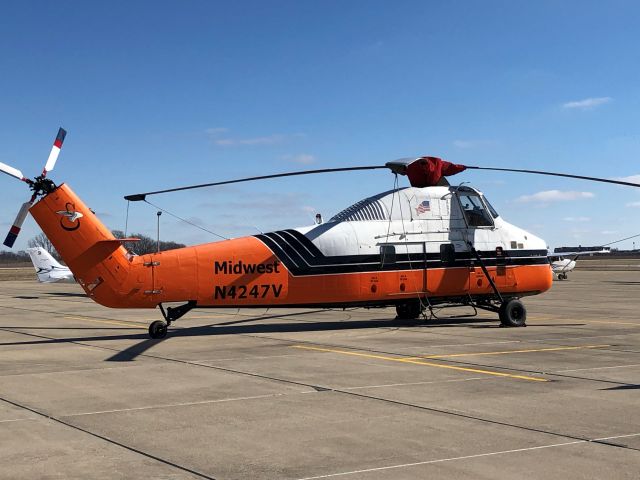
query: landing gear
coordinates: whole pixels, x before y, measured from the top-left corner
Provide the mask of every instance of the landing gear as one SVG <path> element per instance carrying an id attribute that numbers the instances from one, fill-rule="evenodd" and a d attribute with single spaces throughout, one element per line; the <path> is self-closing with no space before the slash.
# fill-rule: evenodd
<path id="1" fill-rule="evenodd" d="M 558 279 L 561 280 L 566 280 L 567 278 L 567 274 L 565 273 L 559 273 L 557 276 Z"/>
<path id="2" fill-rule="evenodd" d="M 149 336 L 154 339 L 161 339 L 166 337 L 168 328 L 172 322 L 178 319 L 184 315 L 189 311 L 196 306 L 197 302 L 192 299 L 185 304 L 174 307 L 169 307 L 165 310 L 162 304 L 158 304 L 165 321 L 157 320 L 151 323 L 149 327 Z"/>
<path id="3" fill-rule="evenodd" d="M 417 319 L 421 315 L 424 308 L 420 300 L 414 300 L 399 304 L 396 305 L 396 309 L 397 315 L 396 319 L 401 320 L 412 320 Z"/>
<path id="4" fill-rule="evenodd" d="M 499 308 L 499 316 L 502 326 L 509 327 L 526 327 L 526 309 L 523 303 L 519 299 L 511 298 L 502 303 Z"/>
<path id="5" fill-rule="evenodd" d="M 511 327 L 526 327 L 526 309 L 524 305 L 519 299 L 515 298 L 505 299 L 501 294 L 486 268 L 478 252 L 476 251 L 471 242 L 467 242 L 471 252 L 475 257 L 485 276 L 492 288 L 500 304 L 498 311 L 500 320 L 502 326 Z"/>
<path id="6" fill-rule="evenodd" d="M 165 338 L 167 334 L 168 324 L 160 320 L 156 320 L 150 324 L 149 329 L 149 336 L 154 339 L 158 339 Z"/>

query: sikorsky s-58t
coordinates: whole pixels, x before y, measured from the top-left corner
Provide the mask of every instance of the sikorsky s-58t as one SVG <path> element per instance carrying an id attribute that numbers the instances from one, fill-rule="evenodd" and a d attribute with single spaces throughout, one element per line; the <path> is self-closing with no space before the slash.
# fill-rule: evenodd
<path id="1" fill-rule="evenodd" d="M 121 243 L 135 239 L 117 239 L 66 184 L 56 185 L 46 176 L 53 169 L 66 133 L 61 128 L 41 176 L 28 180 L 18 169 L 0 163 L 1 171 L 27 183 L 33 192 L 31 199 L 23 205 L 4 244 L 11 247 L 29 211 L 64 260 L 88 296 L 103 306 L 121 308 L 160 308 L 165 321 L 155 321 L 148 327 L 151 338 L 164 338 L 170 324 L 195 307 L 353 307 L 396 306 L 398 318 L 417 318 L 426 307 L 441 304 L 463 304 L 497 312 L 503 326 L 525 326 L 526 310 L 519 298 L 544 292 L 553 284 L 545 241 L 503 219 L 480 191 L 468 186 L 450 186 L 444 177 L 468 168 L 513 171 L 555 175 L 636 186 L 628 182 L 564 174 L 456 165 L 430 156 L 389 162 L 383 166 L 353 167 L 285 173 L 179 188 L 170 191 L 284 176 L 343 171 L 387 168 L 396 174 L 408 175 L 411 186 L 377 194 L 358 202 L 323 223 L 138 256 L 130 253 Z M 127 200 L 141 200 L 160 191 L 129 195 Z M 164 308 L 165 304 L 178 302 L 180 306 Z"/>

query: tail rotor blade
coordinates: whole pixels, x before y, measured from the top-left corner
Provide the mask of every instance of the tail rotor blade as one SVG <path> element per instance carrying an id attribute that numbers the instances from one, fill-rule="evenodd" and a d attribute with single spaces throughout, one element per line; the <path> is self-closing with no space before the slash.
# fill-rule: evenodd
<path id="1" fill-rule="evenodd" d="M 21 207 L 15 220 L 8 234 L 3 243 L 6 247 L 12 248 L 17 238 L 23 224 L 32 205 L 31 201 L 24 203 Z"/>
<path id="2" fill-rule="evenodd" d="M 63 128 L 59 128 L 59 130 L 50 153 L 42 173 L 43 176 L 46 176 L 48 172 L 52 171 L 55 165 L 64 141 L 67 132 Z"/>
<path id="3" fill-rule="evenodd" d="M 4 173 L 14 177 L 20 180 L 25 180 L 25 178 L 20 170 L 0 162 L 0 171 Z"/>

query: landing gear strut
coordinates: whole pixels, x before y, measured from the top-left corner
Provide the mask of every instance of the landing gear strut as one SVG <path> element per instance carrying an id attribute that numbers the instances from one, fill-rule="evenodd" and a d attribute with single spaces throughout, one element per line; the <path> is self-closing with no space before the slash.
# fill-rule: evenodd
<path id="1" fill-rule="evenodd" d="M 172 322 L 180 318 L 196 306 L 196 301 L 190 300 L 185 304 L 175 307 L 169 307 L 165 310 L 162 304 L 158 304 L 165 321 L 157 320 L 151 323 L 149 327 L 149 336 L 154 339 L 161 339 L 166 337 L 168 328 Z"/>
<path id="2" fill-rule="evenodd" d="M 519 299 L 515 298 L 504 299 L 490 275 L 479 254 L 470 242 L 467 242 L 472 254 L 474 255 L 484 274 L 500 303 L 498 311 L 501 325 L 507 327 L 526 327 L 526 309 L 524 305 Z"/>

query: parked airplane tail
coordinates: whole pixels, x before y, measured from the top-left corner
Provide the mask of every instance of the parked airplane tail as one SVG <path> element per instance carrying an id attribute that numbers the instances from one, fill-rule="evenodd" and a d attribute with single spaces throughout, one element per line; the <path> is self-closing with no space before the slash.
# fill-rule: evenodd
<path id="1" fill-rule="evenodd" d="M 34 266 L 39 281 L 45 283 L 50 283 L 64 281 L 70 282 L 75 281 L 71 272 L 68 267 L 61 265 L 46 249 L 39 247 L 26 249 L 30 257 Z"/>
<path id="2" fill-rule="evenodd" d="M 36 247 L 32 248 L 29 248 L 26 250 L 30 257 L 36 269 L 43 269 L 50 270 L 56 268 L 67 268 L 62 265 L 45 249 L 41 247 Z"/>

